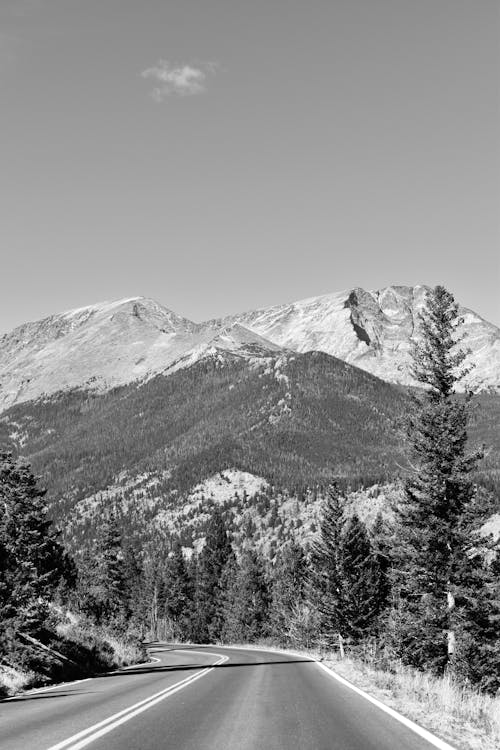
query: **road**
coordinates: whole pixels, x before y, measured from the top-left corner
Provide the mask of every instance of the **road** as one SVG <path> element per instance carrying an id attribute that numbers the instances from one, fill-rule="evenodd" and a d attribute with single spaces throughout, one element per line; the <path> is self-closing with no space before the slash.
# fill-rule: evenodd
<path id="1" fill-rule="evenodd" d="M 316 663 L 305 658 L 271 652 L 232 648 L 193 646 L 175 647 L 158 645 L 150 651 L 156 662 L 89 679 L 29 693 L 0 703 L 0 746 L 2 750 L 80 750 L 85 746 L 96 750 L 430 750 L 433 745 L 333 678 Z"/>

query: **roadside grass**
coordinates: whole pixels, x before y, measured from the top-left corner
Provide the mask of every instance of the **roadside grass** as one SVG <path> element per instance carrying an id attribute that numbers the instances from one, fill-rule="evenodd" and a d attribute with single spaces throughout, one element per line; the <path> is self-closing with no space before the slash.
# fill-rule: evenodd
<path id="1" fill-rule="evenodd" d="M 440 678 L 397 663 L 389 671 L 378 668 L 362 660 L 348 656 L 343 658 L 336 652 L 322 650 L 278 647 L 266 640 L 253 644 L 226 644 L 250 649 L 252 645 L 271 650 L 311 657 L 317 659 L 353 684 L 460 750 L 500 750 L 500 695 L 495 697 L 466 686 L 460 685 L 449 677 Z"/>
<path id="2" fill-rule="evenodd" d="M 36 685 L 36 675 L 32 672 L 25 672 L 2 665 L 0 668 L 0 699 L 10 696 L 28 689 Z"/>
<path id="3" fill-rule="evenodd" d="M 360 660 L 349 657 L 342 659 L 336 653 L 323 655 L 322 661 L 340 675 L 367 692 L 461 750 L 498 750 L 500 746 L 500 696 L 494 697 L 467 686 L 460 685 L 449 677 L 440 678 L 397 663 L 391 671 L 379 669 Z"/>
<path id="4" fill-rule="evenodd" d="M 147 660 L 147 652 L 138 639 L 127 635 L 123 636 L 91 625 L 69 613 L 65 617 L 59 616 L 57 624 L 43 633 L 40 642 L 32 638 L 27 642 L 22 643 L 22 658 L 19 662 L 15 657 L 10 657 L 11 664 L 0 664 L 0 699 L 11 696 L 35 687 L 78 679 Z"/>

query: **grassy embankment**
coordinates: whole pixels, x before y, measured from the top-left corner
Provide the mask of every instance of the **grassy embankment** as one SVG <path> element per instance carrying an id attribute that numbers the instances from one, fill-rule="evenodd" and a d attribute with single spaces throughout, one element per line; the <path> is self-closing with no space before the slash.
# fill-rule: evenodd
<path id="1" fill-rule="evenodd" d="M 124 636 L 123 637 L 94 626 L 90 626 L 77 618 L 70 615 L 59 621 L 54 627 L 44 632 L 39 640 L 20 637 L 18 647 L 12 654 L 0 658 L 0 699 L 33 688 L 48 684 L 78 679 L 124 666 L 145 661 L 148 657 L 144 648 L 137 640 Z"/>

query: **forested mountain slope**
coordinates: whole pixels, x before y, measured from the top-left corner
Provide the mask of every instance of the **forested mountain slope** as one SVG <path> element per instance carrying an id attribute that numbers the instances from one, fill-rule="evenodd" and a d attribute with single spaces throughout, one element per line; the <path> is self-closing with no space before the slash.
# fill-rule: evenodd
<path id="1" fill-rule="evenodd" d="M 203 509 L 197 501 L 212 494 L 208 480 L 224 472 L 222 483 L 235 471 L 239 484 L 230 487 L 230 495 L 255 495 L 262 482 L 271 490 L 266 493 L 284 503 L 287 495 L 299 498 L 309 489 L 327 485 L 335 477 L 351 488 L 391 480 L 403 474 L 406 468 L 402 423 L 408 404 L 408 392 L 321 352 L 248 359 L 214 354 L 168 376 L 160 375 L 140 385 L 131 384 L 103 393 L 75 390 L 11 407 L 0 416 L 0 441 L 28 458 L 48 489 L 52 515 L 71 535 L 78 534 L 90 524 L 97 502 L 119 501 L 132 527 L 156 525 L 169 529 L 171 516 L 179 530 L 180 511 L 194 515 Z M 472 443 L 489 445 L 483 465 L 485 478 L 493 484 L 499 472 L 500 440 L 496 427 L 500 419 L 500 399 L 493 394 L 481 396 L 471 430 Z M 202 486 L 193 501 L 193 487 Z"/>
<path id="2" fill-rule="evenodd" d="M 213 473 L 232 467 L 264 477 L 271 483 L 285 487 L 302 486 L 329 481 L 334 476 L 369 479 L 392 475 L 403 461 L 398 425 L 406 399 L 404 391 L 326 354 L 312 353 L 255 361 L 250 364 L 236 357 L 221 363 L 216 355 L 167 377 L 159 376 L 138 387 L 132 384 L 100 395 L 75 389 L 47 399 L 12 406 L 0 418 L 3 440 L 15 445 L 42 476 L 62 514 L 76 501 L 109 485 L 124 471 L 129 477 L 152 471 L 163 471 L 166 490 L 183 492 Z"/>

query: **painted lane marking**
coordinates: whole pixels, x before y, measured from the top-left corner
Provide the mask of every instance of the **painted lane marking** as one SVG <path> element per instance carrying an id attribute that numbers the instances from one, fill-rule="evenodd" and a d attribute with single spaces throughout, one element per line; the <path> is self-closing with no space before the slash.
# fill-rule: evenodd
<path id="1" fill-rule="evenodd" d="M 234 647 L 226 646 L 228 647 L 221 646 L 220 649 L 249 650 L 279 654 L 285 654 L 293 656 L 299 656 L 304 659 L 305 663 L 312 662 L 325 671 L 331 677 L 335 679 L 343 685 L 367 700 L 424 739 L 439 750 L 456 750 L 456 748 L 438 737 L 374 697 L 367 693 L 339 675 L 332 669 L 320 662 L 318 658 L 298 652 L 275 649 L 271 647 L 267 648 L 240 645 Z"/>
<path id="2" fill-rule="evenodd" d="M 167 688 L 133 705 L 62 741 L 52 746 L 47 750 L 62 750 L 66 748 L 70 750 L 79 750 L 126 722 L 211 672 L 215 667 L 229 660 L 230 656 L 205 652 L 191 651 L 188 652 L 219 657 L 213 664 Z"/>

